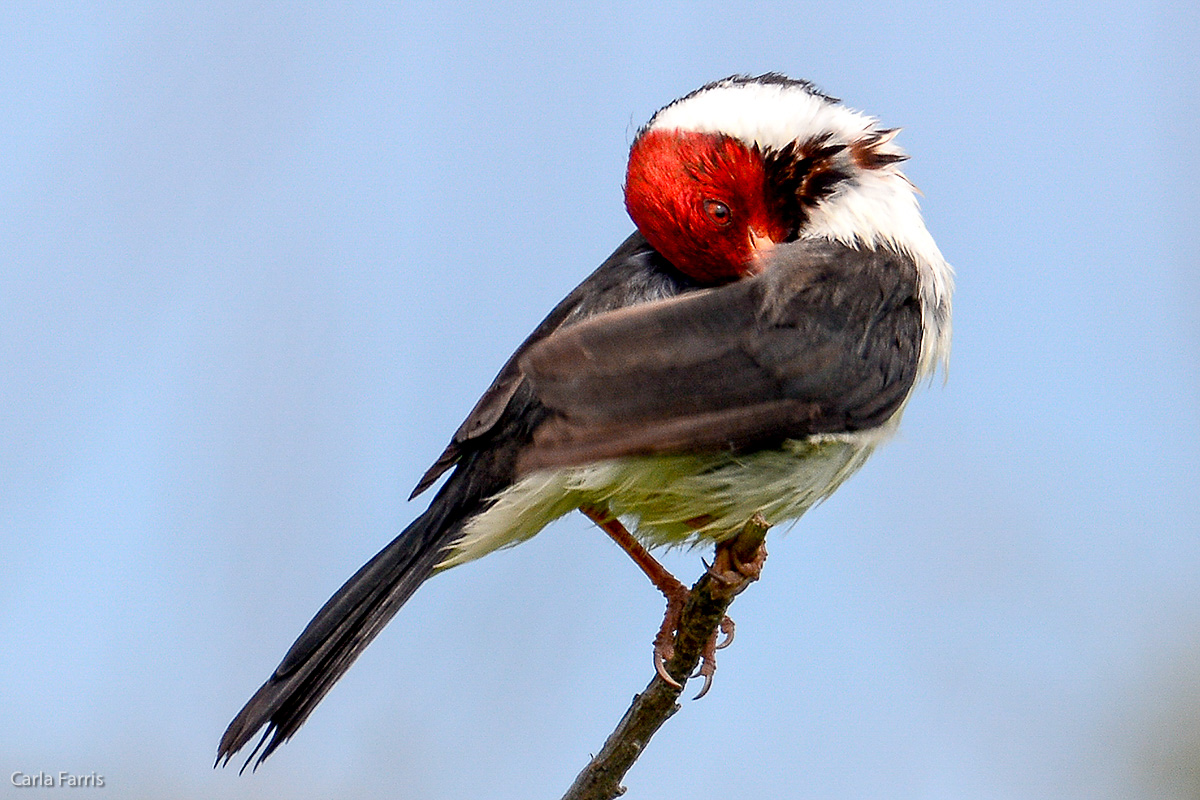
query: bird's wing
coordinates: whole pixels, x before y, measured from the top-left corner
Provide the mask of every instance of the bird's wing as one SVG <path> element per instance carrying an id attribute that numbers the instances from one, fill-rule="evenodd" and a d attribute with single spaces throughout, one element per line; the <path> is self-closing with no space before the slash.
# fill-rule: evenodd
<path id="1" fill-rule="evenodd" d="M 410 499 L 431 486 L 442 474 L 460 461 L 473 444 L 490 436 L 524 378 L 519 366 L 520 359 L 529 348 L 563 327 L 591 316 L 634 304 L 657 300 L 696 289 L 695 282 L 674 270 L 636 231 L 624 241 L 599 268 L 558 304 L 516 350 L 460 426 L 441 455 L 420 480 Z"/>
<path id="2" fill-rule="evenodd" d="M 767 269 L 757 276 L 714 289 L 608 312 L 559 329 L 529 347 L 518 362 L 537 399 L 551 412 L 521 456 L 521 472 L 631 455 L 751 447 L 813 434 L 861 430 L 882 424 L 898 409 L 915 381 L 922 331 L 916 267 L 909 257 L 888 248 L 860 249 L 822 240 L 805 240 L 778 246 Z"/>

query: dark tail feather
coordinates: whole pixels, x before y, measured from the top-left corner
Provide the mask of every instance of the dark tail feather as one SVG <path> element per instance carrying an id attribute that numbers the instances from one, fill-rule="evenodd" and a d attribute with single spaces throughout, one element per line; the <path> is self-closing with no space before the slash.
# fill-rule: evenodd
<path id="1" fill-rule="evenodd" d="M 290 649 L 274 673 L 241 710 L 225 731 L 218 748 L 217 765 L 225 764 L 266 725 L 266 730 L 242 770 L 258 755 L 255 768 L 295 733 L 326 693 L 421 584 L 431 575 L 436 564 L 444 557 L 443 549 L 455 538 L 473 503 L 466 502 L 454 477 L 431 504 L 430 508 L 357 572 L 328 600 Z"/>

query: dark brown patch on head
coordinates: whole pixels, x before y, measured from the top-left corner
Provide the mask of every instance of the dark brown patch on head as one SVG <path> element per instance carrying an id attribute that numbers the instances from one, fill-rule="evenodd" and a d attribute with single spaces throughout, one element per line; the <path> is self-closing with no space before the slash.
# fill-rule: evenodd
<path id="1" fill-rule="evenodd" d="M 840 183 L 852 177 L 844 164 L 839 164 L 837 156 L 847 148 L 844 144 L 830 144 L 831 135 L 827 134 L 800 142 L 792 142 L 781 149 L 768 149 L 761 153 L 767 178 L 767 190 L 778 217 L 789 221 L 793 226 L 787 240 L 794 240 L 807 219 L 809 210 L 834 191 Z"/>
<path id="2" fill-rule="evenodd" d="M 882 148 L 893 139 L 898 132 L 898 128 L 877 131 L 857 141 L 850 146 L 851 155 L 857 165 L 864 169 L 879 169 L 906 160 L 907 156 L 902 154 L 883 152 Z"/>

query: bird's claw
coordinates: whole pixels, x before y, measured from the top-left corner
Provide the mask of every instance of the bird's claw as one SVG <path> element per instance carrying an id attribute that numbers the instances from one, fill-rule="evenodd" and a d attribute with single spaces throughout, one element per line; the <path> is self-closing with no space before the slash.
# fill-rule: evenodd
<path id="1" fill-rule="evenodd" d="M 719 629 L 724 636 L 724 638 L 715 644 L 715 649 L 723 649 L 731 645 L 734 640 L 736 627 L 734 622 L 729 616 L 724 616 L 720 624 Z"/>
<path id="2" fill-rule="evenodd" d="M 692 677 L 704 677 L 704 684 L 700 691 L 693 699 L 698 700 L 705 696 L 711 687 L 716 669 L 716 650 L 728 645 L 732 641 L 734 624 L 727 615 L 722 620 L 718 631 L 714 631 L 712 636 L 706 644 L 702 652 L 700 662 L 696 671 Z M 722 641 L 718 641 L 719 632 L 724 633 L 726 638 Z"/>
<path id="3" fill-rule="evenodd" d="M 654 661 L 656 672 L 661 679 L 669 685 L 676 689 L 682 689 L 682 685 L 673 678 L 667 671 L 665 667 L 665 660 L 661 653 L 656 649 L 654 655 Z"/>
<path id="4" fill-rule="evenodd" d="M 667 599 L 663 622 L 654 640 L 654 661 L 657 674 L 666 682 L 674 688 L 681 689 L 683 685 L 670 675 L 665 665 L 674 655 L 674 640 L 681 621 L 683 608 L 686 601 L 687 591 L 681 584 L 678 591 L 667 592 L 664 588 L 663 592 Z"/>
<path id="5" fill-rule="evenodd" d="M 715 651 L 726 647 L 733 641 L 735 625 L 731 618 L 725 616 L 702 652 L 700 661 L 695 670 L 687 679 L 704 678 L 704 684 L 701 690 L 693 699 L 701 699 L 711 687 L 716 669 L 716 660 Z M 682 685 L 667 672 L 664 664 L 673 654 L 673 644 L 668 637 L 664 637 L 665 627 L 656 640 L 654 656 L 655 669 L 659 676 L 673 688 L 682 689 Z"/>

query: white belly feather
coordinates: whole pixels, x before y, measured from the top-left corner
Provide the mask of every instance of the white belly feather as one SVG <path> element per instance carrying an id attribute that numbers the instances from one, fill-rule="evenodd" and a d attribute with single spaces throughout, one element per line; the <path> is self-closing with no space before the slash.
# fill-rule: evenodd
<path id="1" fill-rule="evenodd" d="M 773 525 L 795 519 L 826 497 L 863 464 L 874 448 L 893 433 L 901 415 L 898 411 L 883 427 L 863 432 L 819 436 L 785 442 L 782 448 L 739 455 L 727 452 L 624 458 L 581 467 L 535 472 L 502 492 L 488 510 L 472 519 L 437 568 L 446 569 L 529 539 L 552 521 L 584 505 L 604 506 L 623 521 L 645 545 L 693 545 L 732 537 L 757 512 Z"/>

